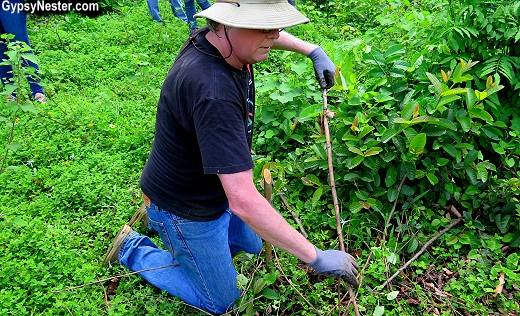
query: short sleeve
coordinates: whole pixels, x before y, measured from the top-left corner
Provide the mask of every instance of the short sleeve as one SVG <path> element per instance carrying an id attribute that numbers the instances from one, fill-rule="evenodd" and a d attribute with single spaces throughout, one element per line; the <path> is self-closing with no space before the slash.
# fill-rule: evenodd
<path id="1" fill-rule="evenodd" d="M 244 118 L 244 110 L 240 105 L 233 102 L 215 99 L 211 99 L 196 106 L 193 112 L 193 120 L 201 154 L 203 169 L 205 174 L 230 174 L 252 169 L 254 165 L 251 156 L 246 136 L 247 130 L 247 119 Z"/>

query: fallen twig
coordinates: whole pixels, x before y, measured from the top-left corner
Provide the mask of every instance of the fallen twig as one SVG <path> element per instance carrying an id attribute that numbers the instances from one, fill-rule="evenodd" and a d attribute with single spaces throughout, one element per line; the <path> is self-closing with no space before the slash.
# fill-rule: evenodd
<path id="1" fill-rule="evenodd" d="M 97 278 L 100 285 L 103 291 L 104 295 L 104 299 L 108 309 L 109 306 L 108 297 L 108 295 L 102 282 L 98 276 L 96 274 L 96 278 Z"/>
<path id="2" fill-rule="evenodd" d="M 462 221 L 462 218 L 459 218 L 453 222 L 428 241 L 417 253 L 400 268 L 389 278 L 383 283 L 383 287 L 390 283 L 393 279 L 405 269 L 421 255 L 427 248 L 431 246 L 432 243 L 449 230 L 458 224 Z"/>
<path id="3" fill-rule="evenodd" d="M 298 225 L 301 233 L 305 238 L 308 238 L 308 236 L 296 213 L 294 212 L 287 201 L 283 195 L 284 194 L 278 194 L 278 195 L 287 209 L 289 210 L 293 218 Z"/>
<path id="4" fill-rule="evenodd" d="M 307 300 L 305 296 L 303 296 L 299 290 L 295 287 L 291 281 L 286 275 L 281 266 L 279 262 L 279 259 L 277 254 L 274 250 L 275 264 L 280 272 L 281 272 L 285 279 L 288 283 L 295 291 L 305 301 L 314 311 L 317 315 L 321 315 L 321 313 Z"/>
<path id="5" fill-rule="evenodd" d="M 172 267 L 175 266 L 179 266 L 179 264 L 172 264 L 164 266 L 163 266 L 146 269 L 118 275 L 103 279 L 96 281 L 76 286 L 67 288 L 66 289 L 49 292 L 48 292 L 44 294 L 53 293 L 59 293 L 71 290 L 80 288 L 98 283 L 108 281 L 113 279 L 113 278 L 130 276 L 136 274 L 149 271 L 155 270 Z"/>
<path id="6" fill-rule="evenodd" d="M 387 227 L 392 216 L 396 208 L 396 206 L 400 192 L 407 176 L 407 174 L 405 174 L 401 180 L 397 190 L 397 195 L 394 202 L 393 206 L 389 215 L 385 223 L 384 232 L 385 232 L 384 235 L 383 240 L 387 239 L 386 238 L 386 233 Z"/>

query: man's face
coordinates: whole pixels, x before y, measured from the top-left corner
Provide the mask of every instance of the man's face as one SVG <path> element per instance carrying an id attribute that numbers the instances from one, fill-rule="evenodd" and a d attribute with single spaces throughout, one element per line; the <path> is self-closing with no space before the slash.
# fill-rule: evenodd
<path id="1" fill-rule="evenodd" d="M 266 31 L 268 30 L 248 29 L 228 27 L 227 32 L 233 48 L 233 58 L 236 58 L 239 63 L 244 64 L 253 64 L 267 59 L 270 50 L 275 40 L 279 38 L 279 30 L 274 30 Z"/>

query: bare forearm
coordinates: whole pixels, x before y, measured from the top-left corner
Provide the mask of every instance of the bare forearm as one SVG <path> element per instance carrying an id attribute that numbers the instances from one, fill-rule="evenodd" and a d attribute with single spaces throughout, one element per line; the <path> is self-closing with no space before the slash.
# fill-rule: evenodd
<path id="1" fill-rule="evenodd" d="M 230 207 L 236 215 L 237 215 L 255 231 L 261 238 L 279 248 L 293 255 L 306 263 L 312 262 L 316 257 L 316 252 L 313 245 L 304 237 L 291 226 L 287 222 L 267 201 L 260 196 L 261 199 L 253 199 L 248 201 L 243 205 L 230 205 Z"/>
<path id="2" fill-rule="evenodd" d="M 229 206 L 235 215 L 239 216 L 248 225 L 262 238 L 266 241 L 298 258 L 307 263 L 313 262 L 316 258 L 317 254 L 313 245 L 290 225 L 286 221 L 257 190 L 253 182 L 252 173 L 252 169 L 233 174 L 220 174 L 219 176 L 229 202 Z"/>
<path id="3" fill-rule="evenodd" d="M 311 52 L 318 47 L 317 45 L 310 43 L 300 39 L 285 31 L 282 31 L 279 38 L 274 41 L 273 49 L 284 50 L 295 52 L 302 54 L 306 56 Z"/>

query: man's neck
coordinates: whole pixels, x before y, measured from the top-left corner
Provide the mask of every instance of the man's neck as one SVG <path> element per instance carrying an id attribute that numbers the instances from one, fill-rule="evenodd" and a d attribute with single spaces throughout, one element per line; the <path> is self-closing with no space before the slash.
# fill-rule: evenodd
<path id="1" fill-rule="evenodd" d="M 224 57 L 230 56 L 224 60 L 230 65 L 237 69 L 242 70 L 245 65 L 237 59 L 232 52 L 231 44 L 229 42 L 226 35 L 219 36 L 213 31 L 209 31 L 205 36 L 209 43 L 215 47 L 220 53 Z M 224 33 L 224 27 L 222 25 L 220 33 Z"/>

